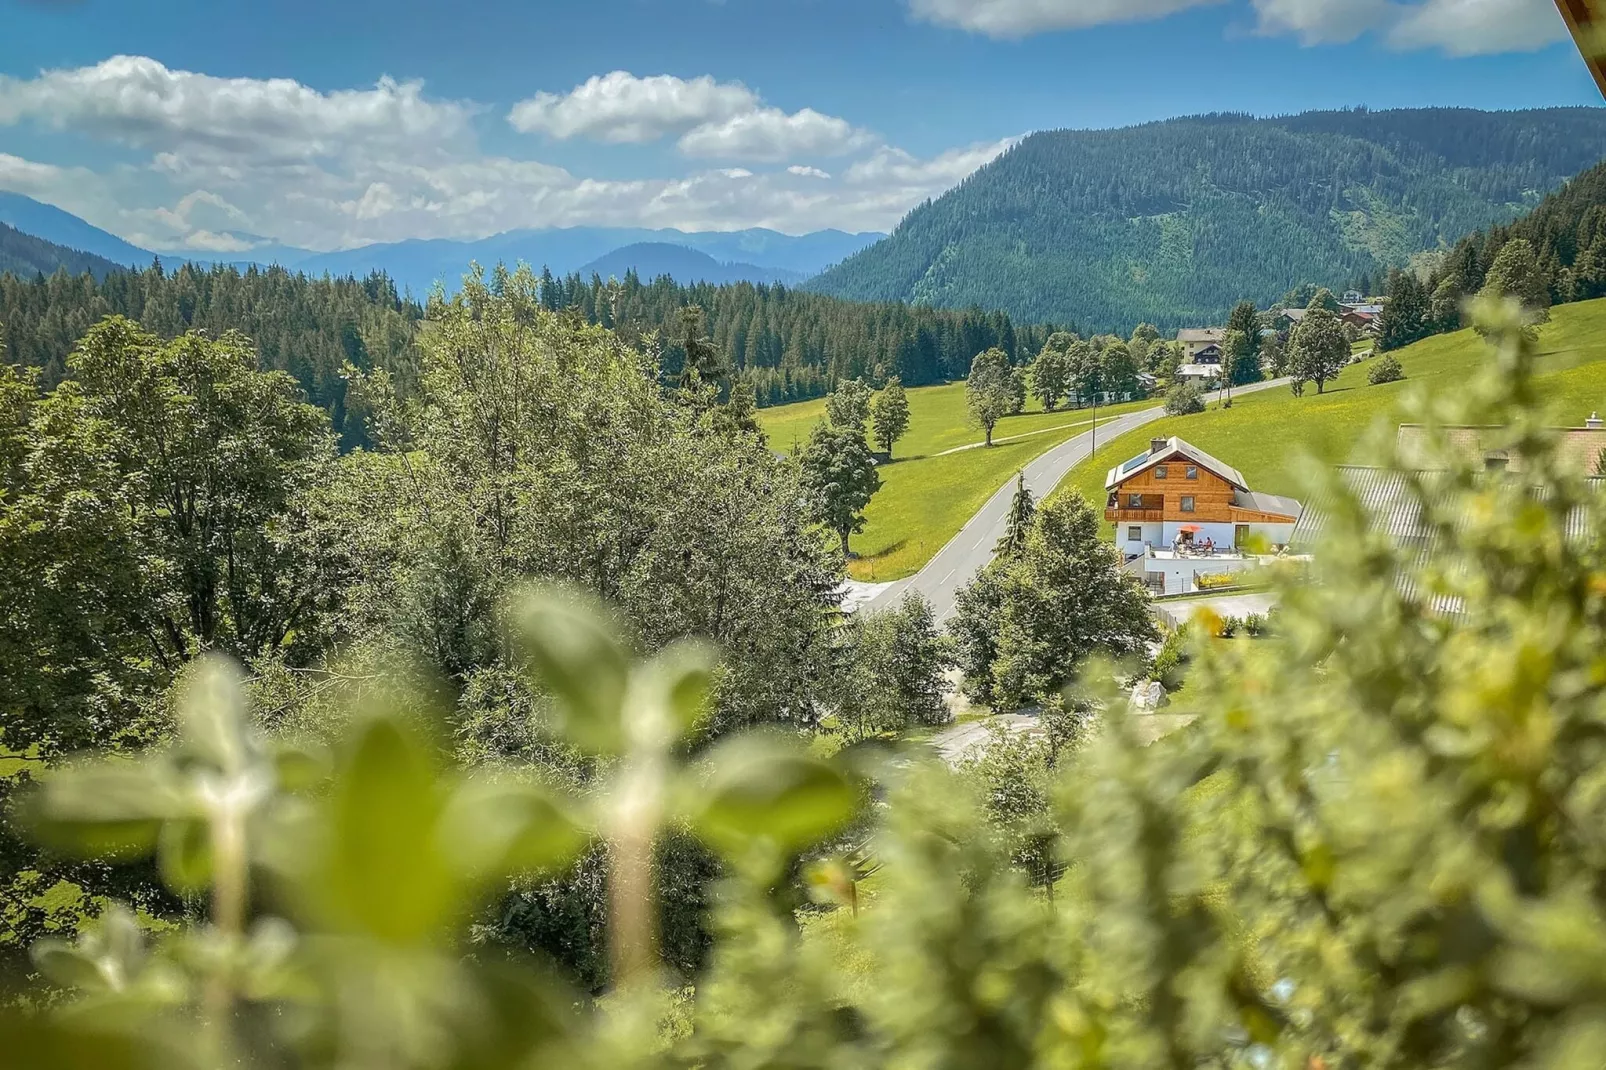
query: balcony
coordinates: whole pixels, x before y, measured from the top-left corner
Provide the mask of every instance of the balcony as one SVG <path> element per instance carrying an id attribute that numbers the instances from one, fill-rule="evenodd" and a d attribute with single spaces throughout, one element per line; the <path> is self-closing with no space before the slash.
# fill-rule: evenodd
<path id="1" fill-rule="evenodd" d="M 1106 521 L 1117 523 L 1129 523 L 1162 522 L 1164 518 L 1164 512 L 1162 508 L 1131 508 L 1115 505 L 1107 507 L 1105 514 Z"/>

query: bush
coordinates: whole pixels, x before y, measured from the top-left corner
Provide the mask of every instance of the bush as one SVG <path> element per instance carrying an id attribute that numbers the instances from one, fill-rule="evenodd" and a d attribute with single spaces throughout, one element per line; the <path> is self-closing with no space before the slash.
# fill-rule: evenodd
<path id="1" fill-rule="evenodd" d="M 1266 634 L 1269 626 L 1269 621 L 1266 616 L 1259 614 L 1250 614 L 1243 619 L 1244 630 L 1248 636 L 1257 638 Z"/>
<path id="2" fill-rule="evenodd" d="M 1205 411 L 1205 402 L 1202 394 L 1195 386 L 1184 383 L 1172 386 L 1166 394 L 1165 409 L 1166 413 L 1173 416 L 1200 413 Z"/>
<path id="3" fill-rule="evenodd" d="M 1238 618 L 1229 616 L 1221 618 L 1216 635 L 1221 638 L 1234 638 L 1242 625 L 1242 621 Z"/>
<path id="4" fill-rule="evenodd" d="M 1370 385 L 1379 385 L 1404 380 L 1406 377 L 1400 362 L 1391 354 L 1379 358 L 1369 370 L 1368 377 Z"/>
<path id="5" fill-rule="evenodd" d="M 1197 589 L 1202 591 L 1223 589 L 1239 585 L 1240 581 L 1239 577 L 1233 573 L 1222 573 L 1220 574 L 1200 574 L 1195 577 L 1195 585 Z"/>
<path id="6" fill-rule="evenodd" d="M 1151 677 L 1161 683 L 1168 692 L 1175 692 L 1182 686 L 1191 657 L 1187 628 L 1177 628 L 1167 634 L 1153 665 Z"/>

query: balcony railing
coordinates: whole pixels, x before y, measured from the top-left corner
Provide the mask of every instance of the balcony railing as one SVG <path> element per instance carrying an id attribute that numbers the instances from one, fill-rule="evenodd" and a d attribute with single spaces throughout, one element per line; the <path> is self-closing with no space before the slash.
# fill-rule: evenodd
<path id="1" fill-rule="evenodd" d="M 1164 518 L 1164 512 L 1162 508 L 1129 508 L 1117 506 L 1111 506 L 1106 509 L 1106 520 L 1113 522 L 1161 522 Z"/>

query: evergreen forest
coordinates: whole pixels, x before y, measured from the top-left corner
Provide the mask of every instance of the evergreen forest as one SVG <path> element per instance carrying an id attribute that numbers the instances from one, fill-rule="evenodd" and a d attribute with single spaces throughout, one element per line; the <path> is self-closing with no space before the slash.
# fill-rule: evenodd
<path id="1" fill-rule="evenodd" d="M 1366 285 L 1423 250 L 1448 247 L 1473 230 L 1510 221 L 1606 154 L 1606 108 L 1575 108 L 1505 112 L 1446 109 L 1316 112 L 1270 119 L 1230 114 L 1195 116 L 1115 130 L 1045 132 L 1032 135 L 941 197 L 913 209 L 891 236 L 808 283 L 817 292 L 866 301 L 909 301 L 945 307 L 993 304 L 1026 321 L 1074 321 L 1088 330 L 1127 333 L 1141 321 L 1167 329 L 1221 322 L 1237 300 L 1250 299 L 1265 307 L 1298 282 Z"/>

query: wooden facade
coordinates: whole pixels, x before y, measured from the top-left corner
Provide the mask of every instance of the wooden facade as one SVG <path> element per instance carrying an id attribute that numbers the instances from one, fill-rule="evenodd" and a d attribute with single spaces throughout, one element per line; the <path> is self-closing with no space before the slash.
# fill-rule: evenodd
<path id="1" fill-rule="evenodd" d="M 1268 524 L 1293 523 L 1298 517 L 1245 508 L 1234 503 L 1240 487 L 1207 467 L 1178 454 L 1160 464 L 1149 466 L 1114 485 L 1107 502 L 1106 519 L 1116 523 L 1160 522 L 1165 523 L 1193 523 Z"/>

